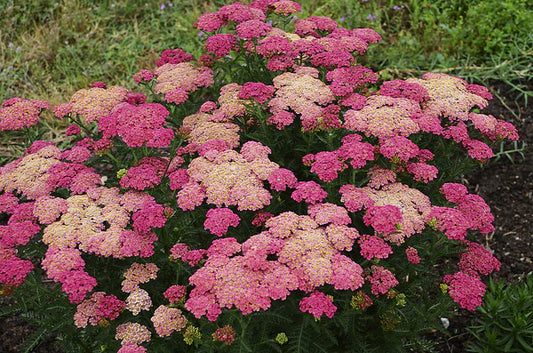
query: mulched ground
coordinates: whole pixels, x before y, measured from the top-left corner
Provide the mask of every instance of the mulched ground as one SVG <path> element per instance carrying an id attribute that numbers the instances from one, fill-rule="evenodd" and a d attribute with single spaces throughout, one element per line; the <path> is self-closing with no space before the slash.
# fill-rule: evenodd
<path id="1" fill-rule="evenodd" d="M 517 281 L 533 271 L 533 148 L 525 150 L 525 160 L 517 154 L 512 155 L 516 163 L 512 163 L 505 157 L 466 177 L 470 189 L 484 198 L 491 208 L 495 217 L 495 233 L 475 240 L 489 247 L 502 263 L 500 272 L 495 275 L 495 279 L 503 279 L 509 283 Z M 533 147 L 533 103 L 526 106 L 525 101 L 516 90 L 501 82 L 496 82 L 489 86 L 495 97 L 491 104 L 482 112 L 511 122 L 517 127 L 522 141 Z M 461 315 L 450 318 L 449 335 L 437 334 L 429 337 L 440 342 L 439 348 L 441 353 L 458 353 L 465 352 L 465 347 L 470 337 L 465 329 L 476 315 L 461 311 Z M 17 317 L 0 318 L 0 352 L 15 353 L 28 335 L 36 329 Z M 52 353 L 60 351 L 50 345 L 54 340 L 48 336 L 33 352 L 40 353 Z M 0 297 L 0 306 L 9 304 L 9 299 Z M 528 91 L 533 91 L 533 84 L 529 83 Z"/>

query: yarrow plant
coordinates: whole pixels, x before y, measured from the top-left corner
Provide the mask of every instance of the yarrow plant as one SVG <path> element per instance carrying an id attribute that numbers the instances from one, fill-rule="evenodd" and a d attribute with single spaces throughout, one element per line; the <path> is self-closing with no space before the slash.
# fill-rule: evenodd
<path id="1" fill-rule="evenodd" d="M 238 2 L 200 16 L 195 25 L 205 36 L 204 54 L 198 59 L 180 49 L 165 49 L 155 68 L 141 70 L 133 76 L 139 92 L 98 82 L 75 93 L 68 102 L 51 107 L 47 102 L 11 98 L 0 107 L 0 129 L 12 131 L 37 127 L 42 110 L 52 110 L 58 119 L 69 120 L 62 146 L 30 137 L 25 153 L 0 168 L 0 289 L 2 294 L 23 296 L 37 287 L 69 316 L 54 328 L 61 336 L 71 325 L 80 330 L 68 342 L 104 352 L 140 352 L 181 351 L 193 346 L 204 351 L 324 351 L 360 351 L 372 345 L 387 349 L 416 341 L 421 330 L 438 328 L 439 318 L 455 305 L 470 311 L 480 306 L 486 288 L 482 277 L 499 269 L 500 263 L 488 250 L 470 239 L 472 233 L 492 233 L 494 219 L 486 202 L 459 182 L 461 174 L 492 158 L 492 144 L 519 138 L 513 125 L 481 112 L 492 97 L 487 89 L 446 74 L 426 73 L 422 77 L 382 82 L 377 73 L 357 63 L 369 46 L 382 37 L 370 28 L 345 29 L 328 17 L 297 18 L 301 5 L 289 0 L 257 0 L 245 5 Z M 45 312 L 47 300 L 42 301 L 31 310 Z"/>

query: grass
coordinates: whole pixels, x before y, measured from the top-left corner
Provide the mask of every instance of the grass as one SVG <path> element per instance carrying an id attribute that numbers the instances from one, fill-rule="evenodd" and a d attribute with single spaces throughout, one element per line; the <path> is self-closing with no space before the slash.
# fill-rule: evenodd
<path id="1" fill-rule="evenodd" d="M 2 101 L 14 96 L 32 99 L 47 99 L 53 104 L 67 101 L 73 93 L 95 81 L 101 81 L 133 88 L 132 74 L 143 68 L 151 69 L 163 49 L 180 47 L 198 57 L 201 50 L 201 42 L 197 31 L 191 27 L 201 13 L 213 11 L 229 2 L 218 0 L 197 0 L 177 1 L 170 6 L 169 2 L 149 0 L 103 0 L 96 3 L 88 0 L 36 0 L 25 2 L 11 0 L 0 3 L 0 97 Z M 500 79 L 512 84 L 526 100 L 533 95 L 527 84 L 533 76 L 530 64 L 533 60 L 533 12 L 528 9 L 524 0 L 488 0 L 472 7 L 467 0 L 410 0 L 402 3 L 398 1 L 330 0 L 307 0 L 301 17 L 312 15 L 331 16 L 346 28 L 371 27 L 383 36 L 382 43 L 371 48 L 363 63 L 380 72 L 382 79 L 389 79 L 416 76 L 425 71 L 444 72 L 460 76 L 471 82 L 486 84 L 492 80 Z"/>

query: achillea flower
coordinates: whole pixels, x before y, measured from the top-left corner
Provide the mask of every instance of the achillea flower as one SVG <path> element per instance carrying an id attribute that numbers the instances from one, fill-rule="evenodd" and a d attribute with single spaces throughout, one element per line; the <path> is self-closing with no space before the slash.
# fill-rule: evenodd
<path id="1" fill-rule="evenodd" d="M 278 130 L 282 130 L 287 126 L 291 125 L 293 123 L 295 116 L 293 113 L 283 110 L 281 110 L 281 111 L 277 113 L 270 116 L 267 120 L 267 124 L 270 124 L 275 126 Z"/>
<path id="2" fill-rule="evenodd" d="M 54 165 L 61 162 L 58 160 L 60 152 L 58 148 L 54 146 L 46 146 L 33 153 L 31 153 L 0 168 L 0 190 L 10 193 L 16 191 L 22 195 L 29 199 L 36 199 L 40 197 L 49 195 L 55 188 L 47 184 L 49 169 Z"/>
<path id="3" fill-rule="evenodd" d="M 0 246 L 0 291 L 9 290 L 22 284 L 26 279 L 27 274 L 33 270 L 34 266 L 30 260 L 24 260 L 16 256 L 16 250 Z"/>
<path id="4" fill-rule="evenodd" d="M 350 218 L 346 209 L 340 206 L 330 203 L 316 203 L 308 206 L 308 214 L 320 225 L 324 225 L 330 223 L 340 225 L 347 225 L 351 223 L 351 218 Z"/>
<path id="5" fill-rule="evenodd" d="M 261 212 L 261 211 L 256 213 L 253 220 L 252 221 L 252 225 L 253 225 L 257 227 L 261 227 L 266 221 L 274 216 L 272 213 L 268 212 Z"/>
<path id="6" fill-rule="evenodd" d="M 464 215 L 467 221 L 467 224 L 470 229 L 478 230 L 485 235 L 494 231 L 494 227 L 492 224 L 494 217 L 491 212 L 490 208 L 486 203 L 481 196 L 474 194 L 468 194 L 460 201 L 456 208 L 459 211 Z"/>
<path id="7" fill-rule="evenodd" d="M 277 164 L 272 162 L 266 158 L 258 158 L 247 161 L 244 156 L 235 151 L 230 150 L 222 152 L 213 151 L 202 157 L 195 158 L 189 165 L 188 172 L 192 180 L 198 181 L 205 190 L 205 194 L 207 197 L 207 203 L 213 204 L 219 207 L 236 205 L 238 210 L 258 210 L 269 204 L 271 197 L 270 193 L 263 187 L 263 183 L 274 170 L 280 168 Z M 178 195 L 178 202 L 179 204 L 180 194 L 184 189 L 182 189 Z"/>
<path id="8" fill-rule="evenodd" d="M 205 43 L 205 49 L 206 51 L 214 54 L 215 58 L 219 59 L 226 56 L 230 54 L 232 50 L 238 50 L 237 37 L 232 34 L 226 34 L 220 33 L 212 36 L 207 39 Z"/>
<path id="9" fill-rule="evenodd" d="M 95 87 L 88 89 L 82 89 L 74 93 L 70 100 L 70 114 L 74 114 L 81 115 L 84 121 L 89 124 L 97 120 L 110 114 L 116 106 L 125 100 L 128 90 L 122 87 L 114 86 L 106 89 L 97 87 Z"/>
<path id="10" fill-rule="evenodd" d="M 250 40 L 250 39 L 255 38 L 264 37 L 272 29 L 271 25 L 262 21 L 256 20 L 247 20 L 249 21 L 242 22 L 236 26 L 236 31 L 238 38 Z"/>
<path id="11" fill-rule="evenodd" d="M 177 203 L 180 208 L 185 211 L 188 210 L 192 210 L 198 206 L 202 204 L 206 196 L 205 191 L 205 187 L 195 182 L 189 182 L 184 184 L 182 188 L 177 195 Z"/>
<path id="12" fill-rule="evenodd" d="M 193 59 L 193 56 L 179 48 L 177 49 L 167 49 L 162 52 L 160 59 L 156 62 L 156 66 L 160 67 L 161 66 L 167 63 L 176 64 L 183 62 L 190 61 Z"/>
<path id="13" fill-rule="evenodd" d="M 408 260 L 410 262 L 414 264 L 418 264 L 421 260 L 421 258 L 419 257 L 417 249 L 410 246 L 405 249 L 405 253 Z"/>
<path id="14" fill-rule="evenodd" d="M 94 292 L 90 298 L 86 299 L 77 305 L 77 309 L 74 315 L 74 323 L 79 328 L 85 328 L 89 324 L 93 326 L 103 325 L 105 320 L 113 320 L 117 318 L 122 310 L 124 309 L 125 303 L 113 295 L 108 295 L 104 292 Z"/>
<path id="15" fill-rule="evenodd" d="M 179 190 L 190 181 L 190 178 L 186 169 L 180 168 L 168 174 L 168 178 L 170 182 L 169 187 L 172 190 Z"/>
<path id="16" fill-rule="evenodd" d="M 83 301 L 86 296 L 97 284 L 96 279 L 83 270 L 72 270 L 62 278 L 61 282 L 63 292 L 67 294 L 70 302 L 77 304 Z"/>
<path id="17" fill-rule="evenodd" d="M 467 142 L 470 140 L 466 124 L 461 121 L 457 123 L 457 124 L 446 127 L 442 132 L 442 136 L 447 139 L 451 139 L 458 143 Z"/>
<path id="18" fill-rule="evenodd" d="M 360 236 L 356 228 L 349 227 L 333 223 L 328 225 L 325 229 L 326 235 L 328 239 L 331 244 L 336 250 L 341 251 L 345 250 L 347 251 L 351 251 L 355 240 Z"/>
<path id="19" fill-rule="evenodd" d="M 302 312 L 307 312 L 311 314 L 316 318 L 320 318 L 324 313 L 328 318 L 332 318 L 337 309 L 333 302 L 332 298 L 319 291 L 314 291 L 309 297 L 305 297 L 300 301 L 299 306 Z"/>
<path id="20" fill-rule="evenodd" d="M 411 188 L 406 185 L 399 183 L 392 183 L 384 186 L 379 190 L 374 189 L 369 187 L 357 188 L 352 185 L 345 185 L 340 188 L 341 197 L 341 201 L 350 212 L 356 212 L 363 208 L 370 208 L 373 206 L 384 206 L 389 205 L 397 207 L 400 211 L 402 217 L 400 222 L 395 231 L 385 236 L 385 240 L 399 244 L 403 243 L 404 238 L 420 232 L 424 229 L 428 218 L 433 209 L 430 201 L 428 197 L 418 190 Z"/>
<path id="21" fill-rule="evenodd" d="M 464 121 L 468 119 L 468 114 L 472 108 L 476 106 L 482 109 L 488 105 L 488 101 L 481 96 L 470 92 L 467 88 L 467 83 L 462 79 L 441 73 L 426 73 L 420 79 L 410 78 L 405 81 L 409 83 L 415 83 L 425 88 L 428 93 L 429 97 L 422 105 L 424 113 L 434 116 L 443 116 L 448 117 L 453 120 L 460 120 Z"/>
<path id="22" fill-rule="evenodd" d="M 70 247 L 60 248 L 56 246 L 50 246 L 47 250 L 44 258 L 41 263 L 41 267 L 47 272 L 47 277 L 57 282 L 60 282 L 73 271 L 83 270 L 85 263 L 81 256 L 81 252 L 77 249 Z"/>
<path id="23" fill-rule="evenodd" d="M 185 295 L 186 291 L 186 287 L 181 285 L 172 285 L 163 292 L 163 296 L 168 300 L 170 304 L 177 304 Z"/>
<path id="24" fill-rule="evenodd" d="M 176 64 L 166 63 L 154 71 L 157 83 L 154 88 L 154 92 L 158 94 L 170 94 L 169 98 L 165 96 L 169 101 L 173 101 L 175 97 L 177 88 L 187 92 L 195 91 L 201 87 L 207 87 L 213 84 L 213 73 L 211 69 L 205 66 L 199 67 L 194 67 L 189 61 Z"/>
<path id="25" fill-rule="evenodd" d="M 338 173 L 342 171 L 348 167 L 339 157 L 335 152 L 323 151 L 313 156 L 313 160 L 311 166 L 311 172 L 317 174 L 320 180 L 326 182 L 330 182 L 334 180 L 338 177 Z"/>
<path id="26" fill-rule="evenodd" d="M 276 1 L 272 3 L 269 7 L 273 8 L 273 12 L 280 15 L 287 16 L 301 11 L 301 5 L 298 3 L 293 1 L 287 0 L 279 0 L 281 1 Z"/>
<path id="27" fill-rule="evenodd" d="M 293 172 L 284 168 L 280 168 L 275 170 L 268 176 L 267 180 L 269 181 L 271 189 L 277 191 L 284 191 L 288 188 L 294 188 L 297 182 L 297 179 Z"/>
<path id="28" fill-rule="evenodd" d="M 40 119 L 39 115 L 42 110 L 51 108 L 49 102 L 37 100 L 33 101 L 16 97 L 7 100 L 3 102 L 0 108 L 0 131 L 13 130 L 19 130 L 30 127 L 36 124 Z"/>
<path id="29" fill-rule="evenodd" d="M 174 135 L 172 130 L 164 127 L 169 113 L 162 105 L 154 103 L 146 103 L 137 106 L 129 104 L 124 104 L 118 108 L 111 114 L 104 117 L 99 120 L 99 129 L 105 138 L 110 138 L 118 135 L 129 147 L 140 147 L 145 144 L 149 147 L 168 147 Z"/>
<path id="30" fill-rule="evenodd" d="M 341 254 L 336 254 L 332 259 L 332 267 L 333 271 L 331 276 L 330 283 L 338 290 L 350 290 L 354 291 L 358 288 L 362 287 L 364 282 L 363 274 L 363 270 L 360 265 L 356 263 L 348 257 Z"/>
<path id="31" fill-rule="evenodd" d="M 387 293 L 388 291 L 399 283 L 392 272 L 385 268 L 381 266 L 377 266 L 373 265 L 370 270 L 371 270 L 371 275 L 366 276 L 366 280 L 371 283 L 371 293 L 377 296 Z"/>
<path id="32" fill-rule="evenodd" d="M 141 264 L 137 263 L 133 263 L 130 267 L 123 275 L 124 279 L 121 284 L 122 284 L 122 291 L 126 293 L 131 293 L 138 289 L 140 283 L 146 283 L 153 279 L 157 278 L 157 273 L 159 269 L 155 264 L 151 263 Z"/>
<path id="33" fill-rule="evenodd" d="M 63 151 L 61 154 L 60 158 L 74 163 L 83 163 L 87 162 L 88 159 L 92 157 L 92 153 L 88 148 L 81 146 L 76 146 L 71 149 Z"/>
<path id="34" fill-rule="evenodd" d="M 119 183 L 122 188 L 129 188 L 141 191 L 148 188 L 152 188 L 160 184 L 161 180 L 160 174 L 156 168 L 152 165 L 148 164 L 140 164 L 139 166 L 133 167 L 128 170 L 125 175 L 121 177 Z"/>
<path id="35" fill-rule="evenodd" d="M 234 342 L 235 338 L 235 332 L 232 326 L 227 325 L 225 326 L 217 329 L 212 335 L 213 341 L 218 341 L 223 342 L 227 345 L 231 345 Z"/>
<path id="36" fill-rule="evenodd" d="M 284 111 L 292 110 L 301 116 L 302 123 L 304 130 L 309 131 L 314 129 L 319 125 L 319 121 L 322 111 L 321 105 L 325 105 L 331 103 L 334 97 L 331 91 L 323 82 L 307 73 L 299 71 L 303 73 L 294 73 L 286 72 L 274 78 L 273 83 L 277 90 L 274 97 L 269 103 L 270 110 L 274 115 Z"/>
<path id="37" fill-rule="evenodd" d="M 365 166 L 367 162 L 375 159 L 374 153 L 375 147 L 369 143 L 361 142 L 361 137 L 357 134 L 351 134 L 346 136 L 342 140 L 342 144 L 336 152 L 336 153 L 342 160 L 349 161 L 351 166 L 355 169 L 361 168 Z"/>
<path id="38" fill-rule="evenodd" d="M 265 13 L 259 9 L 236 2 L 232 4 L 221 7 L 218 12 L 219 16 L 224 20 L 239 23 L 244 22 L 250 20 L 256 20 L 265 21 L 266 17 Z"/>
<path id="39" fill-rule="evenodd" d="M 417 123 L 413 120 L 413 116 L 421 112 L 420 107 L 418 103 L 409 99 L 375 95 L 367 98 L 366 104 L 361 110 L 348 110 L 344 115 L 345 120 L 344 127 L 350 130 L 363 132 L 368 136 L 373 136 L 383 138 L 398 136 L 407 136 L 419 132 L 420 128 Z"/>
<path id="40" fill-rule="evenodd" d="M 214 209 L 209 209 L 206 215 L 206 219 L 204 222 L 204 229 L 208 230 L 213 234 L 219 237 L 223 236 L 227 233 L 230 226 L 235 227 L 239 225 L 240 221 L 240 217 L 228 208 L 216 208 Z"/>
<path id="41" fill-rule="evenodd" d="M 302 181 L 296 184 L 295 189 L 292 193 L 291 196 L 292 199 L 298 202 L 305 201 L 306 203 L 313 204 L 323 201 L 327 196 L 327 192 L 321 188 L 319 184 L 313 181 L 306 182 Z"/>
<path id="42" fill-rule="evenodd" d="M 460 271 L 467 273 L 472 270 L 484 275 L 488 275 L 494 271 L 500 271 L 501 262 L 496 258 L 494 256 L 491 251 L 480 244 L 468 241 L 463 241 L 466 246 L 466 250 L 460 254 L 460 260 L 458 264 Z"/>
<path id="43" fill-rule="evenodd" d="M 177 308 L 170 308 L 166 306 L 162 305 L 155 310 L 151 320 L 153 324 L 157 334 L 161 337 L 165 337 L 170 336 L 173 332 L 177 332 L 182 330 L 187 324 L 188 320 L 182 315 L 182 311 Z"/>
<path id="44" fill-rule="evenodd" d="M 101 184 L 101 177 L 99 174 L 95 173 L 93 168 L 90 168 L 80 163 L 70 163 L 62 162 L 54 165 L 48 170 L 48 178 L 46 182 L 51 189 L 54 190 L 58 188 L 69 188 L 72 193 L 79 194 L 85 193 L 90 188 L 95 187 Z"/>
<path id="45" fill-rule="evenodd" d="M 144 342 L 149 342 L 151 338 L 151 334 L 147 327 L 138 323 L 127 322 L 117 326 L 116 331 L 115 339 L 120 340 L 123 346 L 132 344 L 134 345 L 138 345 Z"/>
<path id="46" fill-rule="evenodd" d="M 125 305 L 126 304 L 125 308 L 131 312 L 135 316 L 139 314 L 143 310 L 149 310 L 152 305 L 152 301 L 147 291 L 139 288 L 130 293 L 126 299 Z"/>
<path id="47" fill-rule="evenodd" d="M 456 183 L 444 183 L 439 190 L 445 197 L 448 202 L 455 203 L 460 203 L 464 199 L 467 194 L 468 196 L 468 190 L 466 186 L 462 184 Z"/>
<path id="48" fill-rule="evenodd" d="M 430 213 L 427 218 L 430 220 L 434 219 L 436 222 L 435 228 L 445 233 L 448 239 L 453 240 L 463 240 L 467 235 L 468 224 L 468 220 L 463 213 L 458 210 L 454 208 L 443 207 L 433 206 Z"/>
<path id="49" fill-rule="evenodd" d="M 410 83 L 402 80 L 385 81 L 380 88 L 379 93 L 382 95 L 388 96 L 396 98 L 405 98 L 413 100 L 419 103 L 429 99 L 429 95 L 425 88 L 417 83 Z"/>
<path id="50" fill-rule="evenodd" d="M 236 148 L 239 144 L 240 135 L 239 134 L 240 129 L 237 124 L 229 123 L 224 123 L 206 121 L 195 124 L 192 128 L 188 140 L 191 144 L 195 144 L 201 147 L 211 141 L 222 141 L 226 142 L 228 148 Z"/>
<path id="51" fill-rule="evenodd" d="M 405 162 L 410 161 L 408 160 L 417 156 L 419 152 L 419 147 L 413 142 L 407 138 L 402 136 L 396 136 L 390 138 L 384 139 L 380 144 L 379 150 L 382 155 L 394 161 L 398 159 Z"/>
<path id="52" fill-rule="evenodd" d="M 364 67 L 359 65 L 359 66 L 340 67 L 328 72 L 326 75 L 326 79 L 331 82 L 329 87 L 335 96 L 343 97 L 354 92 L 355 89 L 362 87 L 369 83 L 377 83 L 377 77 L 373 71 Z"/>
<path id="53" fill-rule="evenodd" d="M 67 212 L 68 208 L 68 203 L 65 199 L 56 197 L 49 196 L 45 196 L 37 199 L 34 206 L 33 210 L 33 214 L 39 219 L 39 223 L 47 225 L 52 223 L 58 219 L 62 214 Z"/>
<path id="54" fill-rule="evenodd" d="M 262 104 L 268 101 L 273 95 L 275 91 L 274 87 L 270 85 L 266 85 L 261 82 L 246 82 L 240 89 L 238 95 L 238 99 L 247 99 L 252 98 L 258 103 Z"/>
<path id="55" fill-rule="evenodd" d="M 369 207 L 367 211 L 363 217 L 364 224 L 368 226 L 371 225 L 377 233 L 386 235 L 398 231 L 396 225 L 401 224 L 403 219 L 402 214 L 400 210 L 397 206 L 389 205 L 378 206 L 377 204 L 373 206 Z"/>
<path id="56" fill-rule="evenodd" d="M 482 300 L 486 290 L 486 285 L 481 280 L 477 274 L 468 272 L 459 271 L 452 275 L 447 275 L 443 278 L 443 282 L 448 284 L 448 289 L 450 297 L 464 309 L 471 311 L 475 311 L 477 307 L 482 304 Z"/>
<path id="57" fill-rule="evenodd" d="M 147 349 L 145 347 L 137 345 L 138 344 L 125 344 L 121 346 L 121 348 L 116 352 L 119 353 L 146 353 L 147 351 Z"/>
<path id="58" fill-rule="evenodd" d="M 481 141 L 477 140 L 469 140 L 467 141 L 463 141 L 463 144 L 466 148 L 470 157 L 479 161 L 484 162 L 488 160 L 494 156 L 492 149 L 485 143 Z"/>
<path id="59" fill-rule="evenodd" d="M 428 183 L 436 178 L 438 174 L 438 170 L 435 166 L 425 163 L 419 162 L 417 163 L 408 163 L 406 167 L 407 172 L 413 175 L 413 179 L 427 184 Z"/>
<path id="60" fill-rule="evenodd" d="M 392 248 L 381 238 L 377 236 L 362 235 L 362 236 L 358 238 L 358 242 L 361 249 L 360 252 L 361 256 L 362 256 L 368 260 L 371 260 L 375 258 L 380 259 L 384 259 L 389 257 L 389 255 L 393 253 Z"/>
<path id="61" fill-rule="evenodd" d="M 151 71 L 144 69 L 141 70 L 133 75 L 133 78 L 136 83 L 139 83 L 143 81 L 151 81 L 155 75 Z"/>
<path id="62" fill-rule="evenodd" d="M 221 16 L 216 12 L 214 13 L 206 13 L 201 15 L 194 24 L 194 25 L 199 31 L 214 32 L 218 30 L 223 26 L 227 25 L 227 21 L 222 20 Z"/>
<path id="63" fill-rule="evenodd" d="M 386 168 L 383 168 L 379 166 L 374 166 L 368 170 L 368 175 L 370 176 L 370 180 L 368 181 L 367 186 L 376 189 L 378 189 L 385 185 L 396 182 L 396 173 L 390 169 Z"/>

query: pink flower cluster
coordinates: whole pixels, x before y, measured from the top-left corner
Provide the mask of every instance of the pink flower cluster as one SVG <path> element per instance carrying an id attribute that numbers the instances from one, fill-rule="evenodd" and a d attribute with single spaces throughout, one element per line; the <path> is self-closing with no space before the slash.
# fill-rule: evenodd
<path id="1" fill-rule="evenodd" d="M 18 130 L 30 127 L 36 124 L 40 119 L 39 115 L 41 111 L 50 108 L 50 104 L 45 101 L 35 100 L 33 101 L 15 97 L 3 102 L 0 108 L 0 131 L 13 130 Z"/>
<path id="2" fill-rule="evenodd" d="M 145 103 L 137 106 L 131 104 L 125 103 L 118 107 L 110 114 L 99 119 L 98 124 L 98 128 L 102 133 L 104 138 L 110 138 L 118 135 L 128 147 L 139 147 L 144 146 L 156 148 L 168 147 L 174 136 L 173 130 L 164 126 L 169 113 L 161 104 L 151 103 Z"/>
<path id="3" fill-rule="evenodd" d="M 324 207 L 314 206 L 310 212 L 311 216 L 299 216 L 291 212 L 286 212 L 267 220 L 266 225 L 268 230 L 255 235 L 240 245 L 233 237 L 215 240 L 207 251 L 207 262 L 189 278 L 189 282 L 194 286 L 184 306 L 198 318 L 206 315 L 209 320 L 214 321 L 221 313 L 222 308 L 236 307 L 244 314 L 269 308 L 272 300 L 284 299 L 296 288 L 310 293 L 323 284 L 332 284 L 334 288 L 355 290 L 363 285 L 363 269 L 354 261 L 339 252 L 345 249 L 350 249 L 358 235 L 356 230 L 347 226 L 350 221 L 345 209 L 334 205 L 324 205 Z M 327 316 L 335 311 L 326 309 Z"/>

